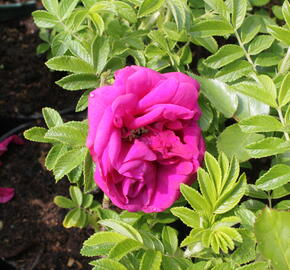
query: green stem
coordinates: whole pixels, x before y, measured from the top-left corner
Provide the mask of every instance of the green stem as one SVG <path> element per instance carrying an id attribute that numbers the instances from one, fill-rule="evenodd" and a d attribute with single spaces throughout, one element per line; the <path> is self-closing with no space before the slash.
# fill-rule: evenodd
<path id="1" fill-rule="evenodd" d="M 269 190 L 267 193 L 267 197 L 270 209 L 271 207 L 272 209 L 272 202 L 271 198 L 272 200 Z"/>
<path id="2" fill-rule="evenodd" d="M 110 199 L 104 194 L 103 200 L 102 203 L 102 208 L 105 209 L 109 209 L 110 201 Z"/>
<path id="3" fill-rule="evenodd" d="M 277 110 L 279 117 L 280 120 L 284 128 L 285 126 L 286 128 L 286 122 L 284 118 L 282 113 L 281 108 L 277 108 L 276 110 Z M 284 135 L 286 140 L 289 141 L 290 141 L 289 134 L 285 131 L 284 130 Z"/>

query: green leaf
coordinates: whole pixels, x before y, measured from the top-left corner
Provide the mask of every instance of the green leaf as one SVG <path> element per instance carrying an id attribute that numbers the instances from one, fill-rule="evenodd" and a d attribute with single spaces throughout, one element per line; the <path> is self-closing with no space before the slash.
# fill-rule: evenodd
<path id="1" fill-rule="evenodd" d="M 207 49 L 209 52 L 214 53 L 218 50 L 218 45 L 216 41 L 213 37 L 193 37 L 195 38 L 191 38 L 192 43 L 197 44 L 195 45 L 201 46 Z"/>
<path id="2" fill-rule="evenodd" d="M 173 257 L 165 256 L 163 254 L 162 259 L 162 268 L 160 269 L 173 270 L 182 270 L 182 269 L 174 259 Z"/>
<path id="3" fill-rule="evenodd" d="M 58 0 L 42 0 L 42 3 L 45 8 L 51 13 L 57 16 L 58 12 Z"/>
<path id="4" fill-rule="evenodd" d="M 83 195 L 79 187 L 77 186 L 70 186 L 69 190 L 70 196 L 72 199 L 72 201 L 80 207 L 82 204 L 83 199 Z"/>
<path id="5" fill-rule="evenodd" d="M 244 44 L 245 44 L 251 41 L 258 33 L 261 27 L 260 21 L 257 16 L 248 16 L 242 25 L 241 30 L 241 39 Z"/>
<path id="6" fill-rule="evenodd" d="M 221 169 L 218 162 L 210 153 L 206 152 L 205 155 L 205 161 L 206 167 L 209 173 L 211 180 L 212 181 L 214 182 L 216 191 L 217 191 L 217 194 L 219 194 L 222 188 L 222 174 Z"/>
<path id="7" fill-rule="evenodd" d="M 70 183 L 79 183 L 80 180 L 82 175 L 82 164 L 79 164 L 79 165 L 67 174 L 68 178 Z"/>
<path id="8" fill-rule="evenodd" d="M 290 5 L 288 0 L 284 1 L 284 3 L 282 7 L 282 10 L 283 16 L 289 28 L 290 28 Z"/>
<path id="9" fill-rule="evenodd" d="M 144 0 L 142 3 L 138 12 L 138 17 L 141 17 L 146 16 L 154 12 L 155 12 L 160 9 L 164 2 L 164 0 Z"/>
<path id="10" fill-rule="evenodd" d="M 244 20 L 246 14 L 247 8 L 247 1 L 245 0 L 233 0 L 232 5 L 233 10 L 232 17 L 232 23 L 235 29 L 237 30 L 242 24 Z"/>
<path id="11" fill-rule="evenodd" d="M 242 207 L 235 211 L 235 215 L 239 217 L 241 221 L 242 226 L 250 231 L 252 230 L 255 222 L 256 217 L 254 213 L 251 211 Z"/>
<path id="12" fill-rule="evenodd" d="M 262 202 L 257 200 L 249 199 L 251 200 L 248 200 L 242 203 L 241 206 L 246 208 L 246 209 L 250 210 L 254 212 L 256 212 L 264 208 L 265 208 L 266 205 Z"/>
<path id="13" fill-rule="evenodd" d="M 47 155 L 45 161 L 45 167 L 49 170 L 53 170 L 57 161 L 57 160 L 67 149 L 67 147 L 62 144 L 55 144 L 50 150 Z"/>
<path id="14" fill-rule="evenodd" d="M 78 122 L 67 122 L 67 123 L 60 126 L 56 126 L 48 130 L 45 135 L 45 139 L 52 139 L 60 142 L 66 144 L 74 146 L 85 146 L 86 139 L 87 135 L 87 130 L 88 128 L 86 123 Z M 70 125 L 70 123 L 75 123 L 75 125 Z"/>
<path id="15" fill-rule="evenodd" d="M 249 155 L 253 158 L 260 158 L 274 155 L 282 153 L 288 150 L 289 150 L 290 144 L 289 140 L 288 142 L 287 142 L 282 139 L 275 137 L 270 137 L 263 139 L 254 143 L 250 144 L 246 146 L 246 149 Z"/>
<path id="16" fill-rule="evenodd" d="M 280 20 L 284 20 L 283 19 L 282 7 L 277 5 L 273 5 L 272 7 L 272 11 L 275 17 Z"/>
<path id="17" fill-rule="evenodd" d="M 157 250 L 162 252 L 163 254 L 164 252 L 164 247 L 161 241 L 155 236 L 153 234 L 146 231 L 139 231 L 143 241 L 144 245 L 147 249 L 152 249 L 157 251 Z"/>
<path id="18" fill-rule="evenodd" d="M 221 36 L 229 34 L 232 34 L 234 31 L 232 27 L 227 21 L 223 20 L 204 20 L 206 21 L 201 21 L 197 23 L 193 24 L 193 25 L 190 29 L 190 33 L 192 37 L 206 37 L 217 36 Z"/>
<path id="19" fill-rule="evenodd" d="M 257 186 L 250 184 L 247 185 L 246 195 L 253 198 L 266 199 L 268 198 L 268 195 L 264 191 L 260 189 Z"/>
<path id="20" fill-rule="evenodd" d="M 87 216 L 85 212 L 79 208 L 75 208 L 75 209 L 70 210 L 65 217 L 63 221 L 63 225 L 65 228 L 78 227 L 83 228 L 85 225 L 87 221 Z"/>
<path id="21" fill-rule="evenodd" d="M 75 8 L 79 1 L 80 0 L 63 0 L 60 2 L 59 9 L 59 14 L 62 21 L 69 17 L 70 16 L 72 12 Z"/>
<path id="22" fill-rule="evenodd" d="M 73 208 L 77 206 L 72 200 L 63 196 L 55 196 L 53 201 L 58 207 L 65 208 Z"/>
<path id="23" fill-rule="evenodd" d="M 238 268 L 237 270 L 264 270 L 268 268 L 268 263 L 266 262 L 256 262 L 249 264 Z"/>
<path id="24" fill-rule="evenodd" d="M 100 245 L 106 243 L 117 243 L 129 238 L 119 233 L 111 231 L 105 231 L 107 232 L 100 231 L 102 232 L 97 232 L 90 236 L 84 243 L 85 246 L 95 246 Z"/>
<path id="25" fill-rule="evenodd" d="M 105 25 L 103 20 L 101 16 L 99 14 L 95 13 L 89 13 L 89 15 L 96 28 L 97 28 L 100 36 L 102 35 L 105 29 Z"/>
<path id="26" fill-rule="evenodd" d="M 83 256 L 91 257 L 96 256 L 107 256 L 110 250 L 114 245 L 113 243 L 104 243 L 106 244 L 102 244 L 94 246 L 83 246 L 81 250 L 80 249 L 80 254 Z"/>
<path id="27" fill-rule="evenodd" d="M 111 249 L 109 255 L 108 253 L 109 258 L 117 260 L 119 260 L 130 252 L 136 251 L 137 250 L 143 248 L 143 245 L 139 242 L 135 240 L 131 239 L 127 238 L 129 239 L 125 239 L 119 242 Z"/>
<path id="28" fill-rule="evenodd" d="M 59 56 L 50 59 L 46 62 L 46 66 L 51 69 L 61 71 L 66 71 L 76 73 L 94 73 L 94 69 L 93 66 L 81 59 L 77 57 L 73 56 Z"/>
<path id="29" fill-rule="evenodd" d="M 278 102 L 280 107 L 284 106 L 288 103 L 290 102 L 290 72 L 288 72 L 288 73 L 284 78 L 281 86 L 280 89 L 278 97 Z"/>
<path id="30" fill-rule="evenodd" d="M 251 4 L 255 6 L 261 7 L 269 3 L 271 1 L 269 0 L 250 0 Z"/>
<path id="31" fill-rule="evenodd" d="M 119 15 L 131 23 L 136 23 L 137 19 L 137 17 L 135 11 L 129 4 L 119 1 L 115 1 L 113 2 Z"/>
<path id="32" fill-rule="evenodd" d="M 214 54 L 207 58 L 204 62 L 204 64 L 211 68 L 216 69 L 224 66 L 244 56 L 244 53 L 241 47 L 237 45 L 230 44 L 222 46 L 215 54 Z"/>
<path id="33" fill-rule="evenodd" d="M 138 231 L 130 225 L 125 223 L 125 222 L 118 220 L 109 219 L 105 219 L 98 222 L 99 223 L 104 226 L 111 228 L 117 232 L 127 237 L 143 243 L 142 237 Z"/>
<path id="34" fill-rule="evenodd" d="M 290 46 L 290 40 L 289 38 L 290 34 L 290 30 L 274 25 L 269 25 L 267 29 L 270 34 L 276 39 L 284 43 L 288 46 Z"/>
<path id="35" fill-rule="evenodd" d="M 275 209 L 284 210 L 288 210 L 289 212 L 290 208 L 290 200 L 284 200 L 282 201 L 281 201 L 274 206 Z"/>
<path id="36" fill-rule="evenodd" d="M 45 107 L 46 108 L 42 108 L 42 113 L 45 121 L 48 128 L 53 128 L 54 126 L 58 126 L 63 124 L 62 118 L 61 117 L 59 113 L 55 110 L 51 108 Z"/>
<path id="37" fill-rule="evenodd" d="M 166 0 L 166 3 L 171 12 L 173 16 L 177 27 L 180 32 L 183 29 L 189 30 L 189 28 L 191 24 L 191 13 L 187 5 L 187 2 L 183 0 Z"/>
<path id="38" fill-rule="evenodd" d="M 252 65 L 247 61 L 243 60 L 238 60 L 234 62 L 233 62 L 226 66 L 216 73 L 215 78 L 224 82 L 231 82 L 241 78 L 241 77 L 245 76 L 249 74 L 253 71 Z"/>
<path id="39" fill-rule="evenodd" d="M 88 151 L 85 157 L 84 162 L 83 170 L 84 178 L 84 190 L 85 192 L 89 192 L 93 190 L 96 186 L 94 179 L 94 164 L 92 160 L 92 158 L 89 151 Z"/>
<path id="40" fill-rule="evenodd" d="M 258 140 L 262 139 L 264 136 L 260 134 L 250 134 L 242 132 L 238 124 L 235 124 L 228 127 L 222 132 L 218 138 L 217 143 L 217 147 L 219 152 L 224 152 L 231 159 L 234 155 L 238 158 L 240 162 L 246 161 L 251 158 L 251 156 L 245 148 L 247 145 Z"/>
<path id="41" fill-rule="evenodd" d="M 91 91 L 90 89 L 86 91 L 81 95 L 81 96 L 78 101 L 78 102 L 76 106 L 76 110 L 74 111 L 79 112 L 84 111 L 88 106 L 88 97 Z"/>
<path id="42" fill-rule="evenodd" d="M 69 43 L 71 39 L 71 37 L 68 33 L 64 32 L 61 32 L 55 36 L 52 41 L 51 47 L 53 56 L 57 56 L 64 55 L 68 49 L 69 47 Z"/>
<path id="43" fill-rule="evenodd" d="M 160 251 L 148 250 L 144 253 L 144 254 L 141 260 L 140 266 L 139 270 L 149 270 L 147 269 L 154 270 L 159 270 L 161 265 L 162 259 L 162 255 Z"/>
<path id="44" fill-rule="evenodd" d="M 39 11 L 34 11 L 32 14 L 35 24 L 40 28 L 53 28 L 58 22 L 58 18 L 50 13 L 46 11 L 42 11 L 38 10 Z"/>
<path id="45" fill-rule="evenodd" d="M 215 184 L 206 171 L 201 168 L 199 168 L 197 173 L 198 181 L 200 188 L 202 194 L 205 199 L 209 202 L 211 206 L 215 204 L 217 196 L 217 192 L 215 186 Z M 211 207 L 207 210 L 211 210 L 213 208 Z"/>
<path id="46" fill-rule="evenodd" d="M 161 31 L 157 30 L 153 30 L 155 31 L 151 31 L 148 36 L 154 41 L 164 50 L 168 52 L 170 51 L 168 43 L 164 35 Z"/>
<path id="47" fill-rule="evenodd" d="M 248 52 L 250 55 L 254 55 L 258 54 L 263 51 L 271 47 L 272 43 L 274 42 L 274 38 L 269 35 L 259 35 L 261 36 L 257 36 L 250 44 L 248 48 Z"/>
<path id="48" fill-rule="evenodd" d="M 98 77 L 96 76 L 97 75 L 84 73 L 85 74 L 75 74 L 69 75 L 56 82 L 58 85 L 67 90 L 80 90 L 85 89 L 94 88 L 98 87 Z"/>
<path id="49" fill-rule="evenodd" d="M 257 219 L 255 226 L 255 233 L 257 240 L 258 244 L 258 248 L 263 256 L 267 259 L 271 260 L 273 266 L 275 270 L 283 270 L 290 269 L 290 212 L 284 212 L 275 210 L 271 210 L 267 207 Z"/>
<path id="50" fill-rule="evenodd" d="M 164 226 L 162 232 L 162 241 L 164 245 L 166 252 L 170 255 L 174 255 L 178 247 L 178 241 L 177 234 L 178 234 L 176 230 L 168 226 Z"/>
<path id="51" fill-rule="evenodd" d="M 280 62 L 281 58 L 280 56 L 274 53 L 268 52 L 264 52 L 266 53 L 261 53 L 256 57 L 255 61 L 255 65 L 261 66 L 263 67 L 267 67 L 276 65 Z"/>
<path id="52" fill-rule="evenodd" d="M 52 141 L 46 138 L 45 137 L 45 136 L 48 130 L 46 128 L 38 127 L 34 127 L 29 129 L 24 132 L 24 137 L 28 140 L 36 142 L 40 142 L 45 143 L 51 142 Z"/>
<path id="53" fill-rule="evenodd" d="M 91 194 L 87 194 L 83 193 L 83 198 L 82 205 L 80 205 L 84 208 L 88 208 L 92 205 L 93 201 L 93 195 Z"/>
<path id="54" fill-rule="evenodd" d="M 283 131 L 283 127 L 280 121 L 275 118 L 275 117 L 268 115 L 258 115 L 246 119 L 240 120 L 239 125 L 242 131 L 246 133 L 264 132 Z"/>
<path id="55" fill-rule="evenodd" d="M 198 191 L 191 187 L 187 185 L 183 184 L 180 185 L 180 190 L 182 194 L 191 206 L 194 209 L 198 211 L 199 210 L 201 210 L 208 209 L 210 205 L 209 204 L 201 195 Z"/>
<path id="56" fill-rule="evenodd" d="M 53 172 L 54 172 L 55 178 L 57 181 L 64 177 L 64 176 L 70 172 L 75 168 L 81 163 L 83 162 L 87 149 L 85 148 L 81 148 L 79 149 L 74 149 L 66 152 L 61 156 L 57 159 Z"/>
<path id="57" fill-rule="evenodd" d="M 116 261 L 112 259 L 107 258 L 103 258 L 101 259 L 100 259 L 90 262 L 91 265 L 96 266 L 91 270 L 127 270 L 127 269 L 124 265 L 119 262 Z"/>
<path id="58" fill-rule="evenodd" d="M 92 52 L 94 65 L 96 69 L 97 73 L 97 74 L 101 74 L 104 68 L 107 63 L 109 54 L 110 54 L 110 47 L 109 40 L 106 38 L 97 36 L 94 40 L 92 46 Z"/>
<path id="59" fill-rule="evenodd" d="M 183 223 L 190 227 L 195 228 L 200 226 L 200 217 L 198 213 L 188 208 L 184 207 L 175 207 L 171 209 L 172 214 L 180 218 Z"/>
<path id="60" fill-rule="evenodd" d="M 219 214 L 227 212 L 236 206 L 239 202 L 245 193 L 246 189 L 246 175 L 242 174 L 239 179 L 236 185 L 230 190 L 220 197 L 216 204 L 216 210 L 213 212 Z"/>
<path id="61" fill-rule="evenodd" d="M 36 49 L 36 53 L 38 54 L 42 54 L 46 52 L 50 49 L 50 45 L 47 43 L 42 43 L 38 45 Z"/>
<path id="62" fill-rule="evenodd" d="M 195 75 L 191 73 L 189 73 L 190 76 L 197 80 L 198 80 L 201 85 L 201 89 L 202 93 L 206 96 L 214 107 L 228 118 L 232 117 L 236 110 L 238 105 L 238 100 L 237 96 L 233 90 L 226 84 L 216 79 L 209 79 Z"/>
<path id="63" fill-rule="evenodd" d="M 271 168 L 256 181 L 256 186 L 259 188 L 267 191 L 275 189 L 289 182 L 290 176 L 290 166 L 289 166 L 282 164 L 277 164 Z"/>
<path id="64" fill-rule="evenodd" d="M 90 64 L 92 64 L 93 61 L 91 56 L 87 50 L 83 45 L 83 44 L 76 40 L 70 40 L 69 44 L 69 48 L 71 52 L 71 53 L 80 58 L 86 62 Z"/>

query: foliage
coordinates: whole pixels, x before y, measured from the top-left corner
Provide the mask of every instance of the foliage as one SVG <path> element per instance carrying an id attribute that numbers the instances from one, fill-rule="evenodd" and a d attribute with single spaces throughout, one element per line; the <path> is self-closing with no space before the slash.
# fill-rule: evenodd
<path id="1" fill-rule="evenodd" d="M 59 195 L 53 200 L 58 206 L 70 209 L 63 221 L 65 228 L 92 226 L 96 232 L 85 242 L 80 254 L 95 258 L 91 263 L 94 269 L 187 269 L 209 269 L 213 270 L 250 269 L 289 269 L 289 215 L 290 201 L 282 198 L 290 194 L 290 137 L 290 5 L 288 0 L 280 1 L 281 5 L 271 5 L 273 16 L 269 16 L 269 0 L 125 0 L 116 1 L 70 0 L 42 0 L 45 9 L 33 13 L 35 23 L 41 29 L 40 36 L 43 42 L 37 48 L 38 53 L 46 52 L 48 59 L 46 65 L 52 70 L 68 72 L 66 76 L 55 82 L 66 90 L 82 92 L 75 111 L 84 111 L 87 107 L 87 99 L 90 91 L 99 86 L 112 82 L 113 72 L 127 65 L 134 64 L 148 67 L 158 71 L 180 71 L 188 74 L 200 82 L 201 88 L 199 103 L 203 113 L 200 122 L 207 146 L 204 169 L 200 168 L 197 175 L 197 183 L 192 187 L 181 185 L 182 198 L 170 209 L 161 213 L 147 214 L 139 212 L 133 213 L 110 209 L 106 196 L 100 204 L 93 195 L 100 192 L 93 181 L 94 164 L 85 146 L 87 131 L 87 120 L 64 122 L 58 112 L 51 108 L 43 108 L 43 117 L 48 128 L 34 127 L 23 134 L 29 140 L 53 144 L 47 156 L 45 166 L 54 173 L 56 181 L 66 178 L 70 181 L 70 199 Z M 177 220 L 181 220 L 189 234 L 180 236 L 181 231 L 174 228 Z M 266 164 L 263 172 L 258 166 L 259 162 Z M 248 162 L 255 157 L 255 162 Z"/>

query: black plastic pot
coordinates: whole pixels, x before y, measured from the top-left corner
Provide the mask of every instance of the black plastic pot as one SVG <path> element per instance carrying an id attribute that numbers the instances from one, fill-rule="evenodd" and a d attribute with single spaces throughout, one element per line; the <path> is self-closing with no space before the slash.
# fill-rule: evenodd
<path id="1" fill-rule="evenodd" d="M 5 21 L 18 18 L 21 17 L 30 16 L 32 12 L 36 10 L 36 2 L 35 0 L 31 0 L 31 1 L 25 3 L 5 4 L 0 5 L 0 21 Z"/>

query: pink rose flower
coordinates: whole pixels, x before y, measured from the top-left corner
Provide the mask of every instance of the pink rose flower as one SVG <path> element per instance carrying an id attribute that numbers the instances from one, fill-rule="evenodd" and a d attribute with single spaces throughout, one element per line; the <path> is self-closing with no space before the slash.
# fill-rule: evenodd
<path id="1" fill-rule="evenodd" d="M 205 146 L 198 123 L 201 113 L 197 102 L 198 98 L 199 85 L 197 81 L 182 73 L 176 72 L 162 74 L 147 68 L 136 66 L 130 66 L 115 72 L 115 81 L 113 85 L 101 87 L 91 92 L 89 99 L 88 111 L 89 131 L 87 141 L 87 146 L 96 165 L 95 180 L 97 184 L 117 207 L 131 211 L 160 212 L 171 206 L 180 196 L 179 188 L 181 183 L 191 184 L 195 178 L 195 174 L 202 161 L 205 150 Z"/>

